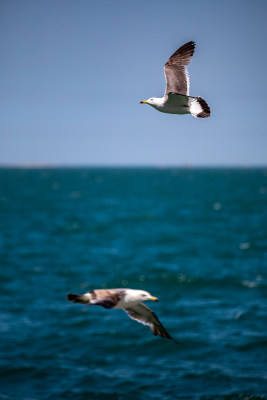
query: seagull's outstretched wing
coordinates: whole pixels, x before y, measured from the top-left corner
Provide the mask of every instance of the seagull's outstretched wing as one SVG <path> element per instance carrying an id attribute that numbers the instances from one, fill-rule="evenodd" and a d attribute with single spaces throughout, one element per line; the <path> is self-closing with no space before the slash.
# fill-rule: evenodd
<path id="1" fill-rule="evenodd" d="M 145 325 L 151 326 L 150 327 L 152 331 L 155 336 L 159 335 L 159 336 L 170 339 L 177 343 L 169 334 L 160 322 L 156 315 L 150 308 L 145 305 L 141 303 L 130 307 L 131 308 L 124 308 L 124 310 L 129 316 L 131 318 Z"/>
<path id="2" fill-rule="evenodd" d="M 189 77 L 186 68 L 186 66 L 190 64 L 191 57 L 193 56 L 195 48 L 195 42 L 190 41 L 179 48 L 169 59 L 166 63 L 164 69 L 165 76 L 166 82 L 166 86 L 165 95 L 171 92 L 173 93 L 177 93 L 189 96 Z"/>
<path id="3" fill-rule="evenodd" d="M 68 301 L 70 301 L 76 303 L 81 303 L 91 305 L 96 305 L 101 306 L 105 308 L 112 308 L 116 306 L 121 299 L 123 294 L 124 294 L 124 290 L 122 289 L 96 289 L 81 295 L 72 294 L 68 294 L 67 297 Z"/>

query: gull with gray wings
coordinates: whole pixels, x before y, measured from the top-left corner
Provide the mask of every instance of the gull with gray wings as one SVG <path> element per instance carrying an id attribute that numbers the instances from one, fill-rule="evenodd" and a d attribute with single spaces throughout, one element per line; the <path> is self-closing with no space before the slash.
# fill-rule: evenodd
<path id="1" fill-rule="evenodd" d="M 67 297 L 68 301 L 76 303 L 80 303 L 90 305 L 97 305 L 109 309 L 122 309 L 127 313 L 129 317 L 145 325 L 149 326 L 155 336 L 159 336 L 170 339 L 177 343 L 169 334 L 163 326 L 155 314 L 150 308 L 143 304 L 143 302 L 149 300 L 158 301 L 158 299 L 147 292 L 142 290 L 118 288 L 119 289 L 96 289 L 80 295 L 74 294 L 68 294 Z"/>
<path id="2" fill-rule="evenodd" d="M 190 41 L 179 48 L 169 59 L 164 66 L 164 70 L 166 82 L 166 87 L 164 96 L 161 98 L 154 97 L 147 100 L 141 101 L 141 102 L 149 105 L 161 112 L 175 114 L 190 114 L 197 118 L 206 118 L 210 116 L 210 108 L 204 99 L 198 96 L 196 97 L 189 96 L 189 77 L 186 66 L 189 65 L 195 50 L 195 42 Z"/>

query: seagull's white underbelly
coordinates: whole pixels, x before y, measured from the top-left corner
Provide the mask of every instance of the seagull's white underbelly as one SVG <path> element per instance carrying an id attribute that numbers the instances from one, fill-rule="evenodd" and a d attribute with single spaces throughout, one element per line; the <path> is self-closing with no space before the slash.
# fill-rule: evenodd
<path id="1" fill-rule="evenodd" d="M 190 108 L 187 106 L 173 105 L 169 105 L 165 104 L 161 106 L 152 106 L 159 111 L 164 113 L 179 114 L 181 115 L 186 114 L 190 114 Z"/>
<path id="2" fill-rule="evenodd" d="M 140 303 L 140 300 L 135 300 L 129 301 L 131 300 L 123 298 L 112 308 L 117 309 L 126 308 L 130 306 L 133 306 Z"/>

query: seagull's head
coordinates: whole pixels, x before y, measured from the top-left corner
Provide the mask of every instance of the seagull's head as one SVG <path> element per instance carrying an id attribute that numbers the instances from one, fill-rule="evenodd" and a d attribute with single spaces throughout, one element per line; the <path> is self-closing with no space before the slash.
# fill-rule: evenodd
<path id="1" fill-rule="evenodd" d="M 136 294 L 138 298 L 141 302 L 149 300 L 154 301 L 159 301 L 157 297 L 152 296 L 149 292 L 141 290 L 136 290 Z"/>
<path id="2" fill-rule="evenodd" d="M 165 97 L 160 98 L 152 97 L 154 98 L 150 98 L 147 100 L 142 101 L 139 103 L 143 104 L 147 104 L 153 107 L 153 108 L 160 109 L 164 104 L 166 100 Z"/>
<path id="3" fill-rule="evenodd" d="M 124 298 L 124 302 L 125 302 L 129 304 L 137 304 L 142 303 L 145 301 L 151 300 L 152 301 L 159 301 L 156 297 L 152 296 L 149 292 L 143 290 L 131 289 L 126 289 Z"/>
<path id="4" fill-rule="evenodd" d="M 153 98 L 149 98 L 151 99 L 145 100 L 140 102 L 140 104 L 148 104 L 153 106 L 154 104 L 155 106 L 155 99 Z"/>

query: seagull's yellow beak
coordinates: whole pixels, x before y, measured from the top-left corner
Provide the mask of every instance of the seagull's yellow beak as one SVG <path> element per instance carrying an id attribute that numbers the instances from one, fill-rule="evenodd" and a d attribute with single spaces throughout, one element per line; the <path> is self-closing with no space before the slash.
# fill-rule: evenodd
<path id="1" fill-rule="evenodd" d="M 140 101 L 140 104 L 147 103 L 147 101 Z"/>
<path id="2" fill-rule="evenodd" d="M 152 297 L 154 296 L 150 297 L 149 301 L 150 300 L 153 301 L 157 301 L 158 303 L 159 299 L 156 297 Z"/>

